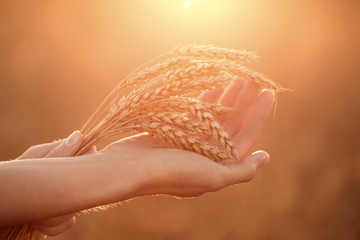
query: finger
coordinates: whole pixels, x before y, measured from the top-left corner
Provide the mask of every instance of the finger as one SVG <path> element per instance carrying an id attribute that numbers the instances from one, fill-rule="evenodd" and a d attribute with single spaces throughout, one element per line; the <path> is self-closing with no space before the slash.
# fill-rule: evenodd
<path id="1" fill-rule="evenodd" d="M 47 154 L 53 149 L 62 143 L 63 140 L 58 140 L 60 141 L 57 141 L 50 143 L 41 144 L 33 146 L 28 149 L 20 156 L 16 159 L 22 159 L 37 158 L 41 158 L 45 156 Z"/>
<path id="2" fill-rule="evenodd" d="M 222 88 L 218 88 L 204 92 L 199 96 L 198 100 L 205 102 L 214 103 L 216 103 L 219 98 L 223 92 L 225 90 Z"/>
<path id="3" fill-rule="evenodd" d="M 237 97 L 242 90 L 244 83 L 245 80 L 241 78 L 240 78 L 233 80 L 225 90 L 219 100 L 220 104 L 225 106 L 232 107 Z"/>
<path id="4" fill-rule="evenodd" d="M 45 227 L 53 227 L 59 225 L 68 221 L 72 219 L 76 215 L 73 213 L 71 214 L 69 214 L 61 216 L 50 218 L 39 221 L 37 221 L 31 224 L 33 225 Z"/>
<path id="5" fill-rule="evenodd" d="M 222 105 L 232 108 L 235 102 L 239 95 L 240 94 L 243 92 L 243 88 L 245 84 L 245 80 L 241 78 L 238 78 L 230 83 L 228 87 L 225 90 L 220 98 L 219 103 Z M 225 119 L 229 117 L 227 116 L 222 116 L 218 117 L 218 119 L 220 122 L 224 122 Z M 232 112 L 230 115 L 233 114 Z"/>
<path id="6" fill-rule="evenodd" d="M 222 88 L 217 88 L 215 89 L 203 92 L 197 99 L 203 102 L 213 103 L 217 103 L 218 100 L 222 93 L 223 93 L 224 89 Z M 187 117 L 191 119 L 197 119 L 197 117 L 196 115 L 191 113 L 187 113 Z"/>
<path id="7" fill-rule="evenodd" d="M 257 170 L 264 165 L 269 162 L 270 158 L 269 154 L 267 152 L 263 151 L 257 151 L 246 157 L 242 159 L 239 163 L 233 164 L 228 163 L 227 169 L 224 173 L 223 180 L 223 187 L 252 180 L 255 175 Z"/>
<path id="8" fill-rule="evenodd" d="M 96 145 L 93 146 L 83 155 L 90 154 L 97 152 L 97 148 Z"/>
<path id="9" fill-rule="evenodd" d="M 239 159 L 241 159 L 249 150 L 254 144 L 259 135 L 264 124 L 271 110 L 274 100 L 275 93 L 271 90 L 263 90 L 260 94 L 249 113 L 249 114 L 240 130 L 236 134 L 233 138 L 233 140 L 238 150 Z"/>
<path id="10" fill-rule="evenodd" d="M 45 234 L 49 236 L 54 236 L 59 234 L 65 231 L 76 224 L 76 219 L 74 215 L 72 218 L 58 225 L 54 226 L 49 226 L 49 227 L 33 224 L 32 227 L 33 229 Z"/>
<path id="11" fill-rule="evenodd" d="M 74 131 L 68 138 L 55 148 L 51 150 L 48 154 L 45 155 L 45 157 L 64 157 L 73 156 L 77 151 L 80 147 L 83 141 L 83 137 L 79 131 Z"/>
<path id="12" fill-rule="evenodd" d="M 223 121 L 223 125 L 226 130 L 230 136 L 233 136 L 239 129 L 243 123 L 249 110 L 254 103 L 258 96 L 261 89 L 261 85 L 251 82 L 246 82 L 243 87 L 242 90 L 233 103 L 233 107 L 232 111 Z"/>

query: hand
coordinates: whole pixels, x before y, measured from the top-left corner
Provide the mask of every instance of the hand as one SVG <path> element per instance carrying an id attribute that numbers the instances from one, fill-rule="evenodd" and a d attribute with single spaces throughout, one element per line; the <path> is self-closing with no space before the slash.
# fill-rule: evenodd
<path id="1" fill-rule="evenodd" d="M 74 156 L 74 155 L 82 143 L 83 139 L 82 135 L 78 131 L 74 131 L 67 139 L 63 139 L 55 142 L 33 146 L 23 153 L 17 160 L 26 159 L 43 158 L 66 157 Z M 31 223 L 32 228 L 47 235 L 52 236 L 58 235 L 74 225 L 76 221 L 75 214 L 67 215 L 45 219 Z"/>
<path id="2" fill-rule="evenodd" d="M 137 196 L 153 194 L 168 194 L 178 196 L 197 196 L 208 191 L 215 191 L 230 185 L 251 180 L 258 169 L 269 161 L 269 155 L 263 151 L 258 151 L 246 157 L 247 152 L 253 146 L 270 111 L 274 100 L 274 93 L 269 90 L 260 91 L 260 86 L 254 83 L 248 83 L 238 79 L 223 91 L 217 90 L 205 93 L 199 98 L 204 101 L 217 102 L 232 108 L 232 114 L 220 120 L 236 145 L 240 158 L 237 162 L 230 160 L 217 163 L 199 154 L 173 148 L 164 142 L 144 134 L 119 141 L 110 145 L 102 151 L 82 156 L 72 157 L 78 149 L 84 140 L 79 132 L 75 132 L 66 140 L 32 147 L 15 161 L 4 162 L 0 164 L 1 189 L 4 194 L 14 198 L 0 198 L 2 215 L 6 218 L 0 218 L 0 222 L 4 228 L 25 219 L 32 224 L 33 228 L 47 235 L 56 235 L 64 231 L 75 223 L 74 212 L 93 207 L 112 203 L 128 199 Z M 40 189 L 47 194 L 48 198 L 30 198 L 24 202 L 22 196 L 29 196 Z M 6 235 L 6 229 L 0 231 L 0 238 Z M 26 162 L 20 159 L 32 158 Z M 21 193 L 17 189 L 24 189 Z M 77 193 L 76 200 L 73 193 Z M 24 185 L 25 178 L 28 184 Z M 54 218 L 47 219 L 50 215 Z"/>
<path id="3" fill-rule="evenodd" d="M 244 157 L 254 144 L 260 133 L 261 129 L 271 110 L 274 100 L 274 92 L 270 90 L 262 91 L 259 85 L 239 79 L 231 83 L 224 91 L 216 90 L 204 93 L 199 99 L 203 101 L 218 102 L 233 109 L 232 114 L 220 120 L 226 130 L 232 138 L 237 147 L 240 161 L 236 162 L 229 160 L 219 163 L 212 161 L 206 157 L 196 153 L 172 148 L 166 143 L 147 135 L 140 135 L 119 141 L 110 145 L 99 153 L 108 159 L 113 160 L 119 164 L 121 169 L 128 169 L 129 181 L 144 181 L 142 187 L 137 195 L 158 194 L 167 194 L 186 197 L 195 196 L 211 191 L 216 191 L 227 186 L 252 180 L 258 168 L 269 162 L 269 155 L 263 151 L 258 151 L 248 156 Z"/>

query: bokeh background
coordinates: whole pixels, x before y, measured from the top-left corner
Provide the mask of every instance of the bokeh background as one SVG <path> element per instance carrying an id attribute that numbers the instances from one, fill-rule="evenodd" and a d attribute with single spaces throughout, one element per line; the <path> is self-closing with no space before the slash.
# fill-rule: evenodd
<path id="1" fill-rule="evenodd" d="M 19 1 L 0 1 L 0 160 L 15 158 L 32 145 L 65 137 L 84 123 L 91 113 L 117 82 L 139 65 L 179 44 L 196 43 L 256 51 L 262 56 L 261 62 L 251 66 L 295 92 L 279 93 L 276 117 L 269 119 L 255 148 L 268 150 L 272 158 L 270 164 L 260 170 L 252 182 L 232 187 L 192 199 L 181 200 L 170 197 L 146 197 L 134 199 L 108 211 L 79 217 L 77 225 L 67 232 L 51 239 L 57 240 L 72 239 L 271 239 L 360 239 L 360 100 L 358 95 L 360 83 L 360 1 L 352 0 L 337 1 L 233 0 L 192 0 L 188 9 L 181 0 L 85 1 L 76 0 L 54 1 Z"/>

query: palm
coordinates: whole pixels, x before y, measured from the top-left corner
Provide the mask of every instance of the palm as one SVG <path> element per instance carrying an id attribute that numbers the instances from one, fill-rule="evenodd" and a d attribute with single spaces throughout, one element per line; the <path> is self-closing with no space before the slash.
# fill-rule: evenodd
<path id="1" fill-rule="evenodd" d="M 249 83 L 242 80 L 237 80 L 224 90 L 219 89 L 203 93 L 199 98 L 199 100 L 213 103 L 217 103 L 231 108 L 232 110 L 230 114 L 220 119 L 221 123 L 234 142 L 237 147 L 240 161 L 244 157 L 255 143 L 260 133 L 262 127 L 270 112 L 273 101 L 273 93 L 268 91 L 260 93 L 260 85 L 253 83 Z M 134 137 L 125 139 L 116 143 L 112 144 L 118 147 L 124 148 L 133 146 L 152 149 L 161 148 L 161 149 L 172 148 L 168 143 L 145 135 L 139 135 Z"/>
<path id="2" fill-rule="evenodd" d="M 152 173 L 156 183 L 149 187 L 144 194 L 149 194 L 162 193 L 180 196 L 195 196 L 208 191 L 214 191 L 229 185 L 250 180 L 255 173 L 257 168 L 261 166 L 258 157 L 252 155 L 245 157 L 249 150 L 254 144 L 260 133 L 262 127 L 270 112 L 274 99 L 274 95 L 272 91 L 265 91 L 261 92 L 260 86 L 253 83 L 248 83 L 238 79 L 223 91 L 217 90 L 204 93 L 199 99 L 203 101 L 218 103 L 232 108 L 232 113 L 220 120 L 226 131 L 227 131 L 237 147 L 240 161 L 236 162 L 230 159 L 220 164 L 210 160 L 206 157 L 199 154 L 174 148 L 165 142 L 144 134 L 125 139 L 109 145 L 104 151 L 111 154 L 122 155 L 126 154 L 123 160 L 135 161 L 137 166 L 142 166 Z M 261 155 L 266 155 L 263 151 Z"/>

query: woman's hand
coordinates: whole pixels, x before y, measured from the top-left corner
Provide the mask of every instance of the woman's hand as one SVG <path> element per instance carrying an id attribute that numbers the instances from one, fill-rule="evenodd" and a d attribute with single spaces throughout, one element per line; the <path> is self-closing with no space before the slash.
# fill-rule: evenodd
<path id="1" fill-rule="evenodd" d="M 18 160 L 24 159 L 45 158 L 67 157 L 74 156 L 74 155 L 81 145 L 83 141 L 83 137 L 79 131 L 74 131 L 67 139 L 63 139 L 55 142 L 44 144 L 32 146 L 19 157 Z M 76 221 L 75 214 L 70 214 L 68 215 L 60 216 L 42 220 L 31 223 L 32 228 L 40 232 L 50 236 L 54 236 L 59 234 L 63 232 L 74 225 Z"/>
<path id="2" fill-rule="evenodd" d="M 221 123 L 232 138 L 238 150 L 239 160 L 235 161 L 230 159 L 221 163 L 217 163 L 199 154 L 173 148 L 164 142 L 147 135 L 141 135 L 125 139 L 112 144 L 98 153 L 103 157 L 119 162 L 118 164 L 123 165 L 122 169 L 127 168 L 131 177 L 130 182 L 140 178 L 144 182 L 143 186 L 136 195 L 159 194 L 167 194 L 186 197 L 195 196 L 211 191 L 216 191 L 227 186 L 252 180 L 258 168 L 269 162 L 269 155 L 263 151 L 258 151 L 246 157 L 246 155 L 259 136 L 261 129 L 271 110 L 274 100 L 274 92 L 270 90 L 261 91 L 260 86 L 254 83 L 250 83 L 239 79 L 230 84 L 224 91 L 216 90 L 204 93 L 199 99 L 203 101 L 218 102 L 233 109 L 230 115 L 221 119 Z"/>

